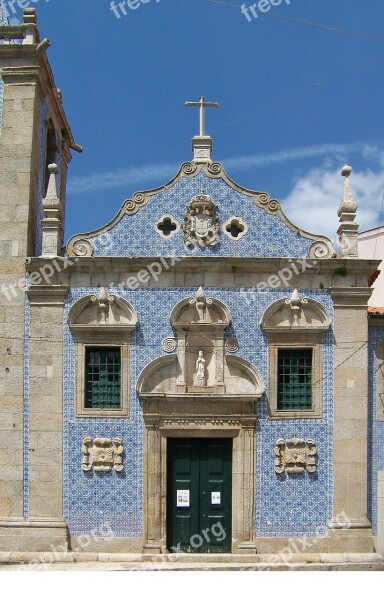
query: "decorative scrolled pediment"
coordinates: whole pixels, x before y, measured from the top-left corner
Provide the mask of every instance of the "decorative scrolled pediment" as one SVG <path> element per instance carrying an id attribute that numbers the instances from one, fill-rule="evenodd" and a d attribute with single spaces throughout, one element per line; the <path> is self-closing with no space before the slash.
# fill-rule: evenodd
<path id="1" fill-rule="evenodd" d="M 218 326 L 218 328 L 224 329 L 231 323 L 231 315 L 228 309 L 223 303 L 216 299 L 206 297 L 205 292 L 200 285 L 194 297 L 180 301 L 174 308 L 171 314 L 171 325 L 177 329 L 183 328 L 187 325 L 190 329 L 204 329 L 208 326 Z"/>
<path id="2" fill-rule="evenodd" d="M 114 331 L 129 332 L 134 330 L 138 321 L 136 312 L 132 306 L 123 299 L 113 294 L 108 293 L 106 289 L 102 287 L 97 297 L 96 295 L 87 296 L 79 300 L 74 304 L 69 312 L 68 321 L 71 330 L 76 332 L 85 331 L 109 332 Z"/>
<path id="3" fill-rule="evenodd" d="M 156 359 L 145 368 L 139 377 L 137 385 L 137 391 L 140 396 L 166 396 L 170 398 L 183 395 L 178 392 L 177 385 L 177 381 L 179 366 L 178 360 L 176 355 L 168 355 Z M 251 397 L 255 399 L 259 398 L 263 394 L 265 387 L 262 378 L 258 371 L 247 361 L 239 357 L 227 355 L 224 361 L 224 377 L 225 393 L 226 397 L 232 397 L 247 398 Z M 210 396 L 220 396 L 221 394 L 216 394 L 207 388 L 204 392 Z"/>
<path id="4" fill-rule="evenodd" d="M 260 326 L 266 332 L 275 332 L 291 330 L 296 330 L 318 332 L 323 332 L 328 330 L 331 325 L 331 320 L 328 311 L 318 302 L 309 298 L 301 297 L 296 289 L 295 289 L 290 297 L 281 299 L 273 303 L 267 308 L 262 317 Z"/>

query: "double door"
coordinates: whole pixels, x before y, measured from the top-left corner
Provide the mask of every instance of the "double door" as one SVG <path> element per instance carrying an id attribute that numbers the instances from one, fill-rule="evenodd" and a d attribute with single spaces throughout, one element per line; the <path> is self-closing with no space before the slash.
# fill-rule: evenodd
<path id="1" fill-rule="evenodd" d="M 167 445 L 167 547 L 170 552 L 231 553 L 232 457 L 232 439 L 188 439 L 168 438 Z"/>

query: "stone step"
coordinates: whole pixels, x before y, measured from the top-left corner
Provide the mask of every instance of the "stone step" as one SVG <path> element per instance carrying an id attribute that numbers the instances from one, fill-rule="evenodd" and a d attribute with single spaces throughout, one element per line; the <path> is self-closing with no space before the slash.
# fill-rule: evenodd
<path id="1" fill-rule="evenodd" d="M 72 565 L 111 564 L 117 565 L 124 564 L 125 568 L 143 570 L 199 569 L 202 565 L 206 569 L 214 568 L 227 569 L 237 569 L 248 568 L 258 570 L 264 570 L 288 568 L 317 568 L 330 566 L 347 565 L 358 567 L 362 565 L 373 565 L 379 570 L 380 566 L 384 567 L 384 558 L 376 553 L 357 553 L 339 554 L 333 553 L 293 554 L 287 555 L 283 553 L 271 554 L 183 554 L 148 554 L 88 553 L 70 552 L 61 554 L 50 552 L 43 553 L 29 552 L 1 552 L 0 557 L 0 565 L 18 565 L 28 567 L 45 568 L 58 566 L 62 564 Z"/>
<path id="2" fill-rule="evenodd" d="M 150 566 L 146 563 L 124 562 L 87 562 L 65 562 L 49 564 L 0 564 L 0 571 L 13 571 L 17 570 L 26 571 L 140 571 L 185 572 L 244 571 L 350 571 L 384 571 L 384 561 L 379 562 L 319 563 L 299 563 L 283 564 L 257 563 L 253 564 L 239 563 L 181 563 L 177 564 L 171 563 L 164 563 Z"/>

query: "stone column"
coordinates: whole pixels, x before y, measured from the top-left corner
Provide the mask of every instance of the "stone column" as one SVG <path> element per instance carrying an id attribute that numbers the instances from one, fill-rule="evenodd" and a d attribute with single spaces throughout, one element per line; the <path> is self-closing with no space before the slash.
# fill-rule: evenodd
<path id="1" fill-rule="evenodd" d="M 334 304 L 335 315 L 334 320 L 335 350 L 334 435 L 334 500 L 333 519 L 330 524 L 331 532 L 329 543 L 329 551 L 365 552 L 373 550 L 373 540 L 371 532 L 371 525 L 367 517 L 367 429 L 368 385 L 367 381 L 368 365 L 368 337 L 367 302 L 371 294 L 371 288 L 330 288 Z"/>
<path id="2" fill-rule="evenodd" d="M 42 549 L 65 542 L 67 538 L 67 528 L 63 518 L 63 314 L 64 300 L 68 291 L 68 287 L 57 285 L 51 286 L 36 286 L 27 291 L 30 301 L 30 342 L 29 365 L 29 412 L 28 416 L 29 442 L 28 452 L 29 472 L 29 511 L 28 522 L 37 528 L 34 532 L 34 537 L 33 546 L 35 550 L 39 541 Z"/>

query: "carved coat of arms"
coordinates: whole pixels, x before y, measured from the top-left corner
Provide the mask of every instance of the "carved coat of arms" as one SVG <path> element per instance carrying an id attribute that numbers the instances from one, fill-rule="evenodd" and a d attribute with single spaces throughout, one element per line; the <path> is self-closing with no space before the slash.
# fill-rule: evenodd
<path id="1" fill-rule="evenodd" d="M 217 212 L 218 208 L 209 195 L 208 196 L 203 190 L 200 194 L 194 197 L 188 206 L 184 221 L 184 241 L 187 246 L 209 247 L 216 246 L 219 242 L 219 235 L 218 216 Z"/>

